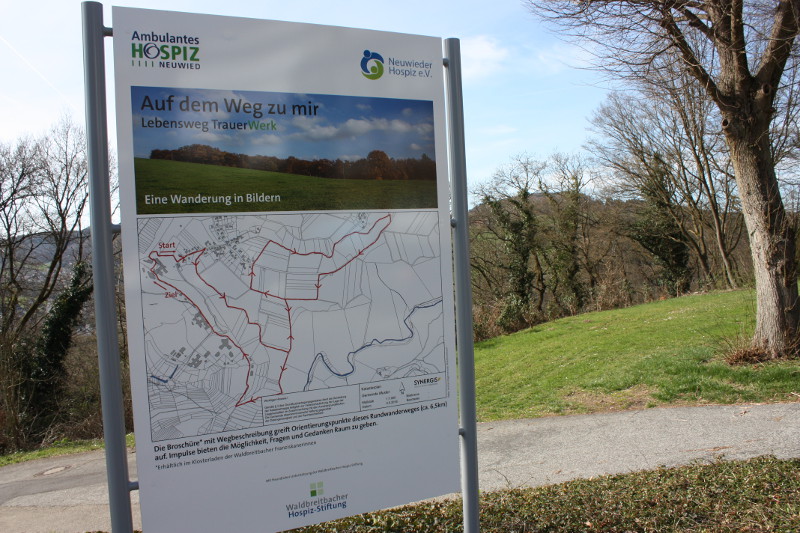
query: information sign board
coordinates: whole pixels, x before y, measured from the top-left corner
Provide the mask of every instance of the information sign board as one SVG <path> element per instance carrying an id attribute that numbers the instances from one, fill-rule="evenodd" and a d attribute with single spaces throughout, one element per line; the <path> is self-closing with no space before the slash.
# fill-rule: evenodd
<path id="1" fill-rule="evenodd" d="M 278 531 L 458 491 L 459 464 L 452 281 L 441 39 L 316 25 L 122 8 L 113 8 L 116 99 L 127 317 L 141 506 L 144 531 Z"/>

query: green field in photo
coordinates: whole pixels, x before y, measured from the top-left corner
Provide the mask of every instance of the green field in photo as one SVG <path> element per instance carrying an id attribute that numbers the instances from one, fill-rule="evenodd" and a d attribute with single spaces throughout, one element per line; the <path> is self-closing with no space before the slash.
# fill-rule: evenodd
<path id="1" fill-rule="evenodd" d="M 192 163 L 136 158 L 135 163 L 137 214 L 289 211 L 370 210 L 405 209 L 427 209 L 437 207 L 436 183 L 432 181 L 410 180 L 406 181 L 329 179 L 274 172 Z M 180 203 L 174 198 L 178 196 L 193 197 L 200 195 L 206 197 L 231 197 L 231 206 L 223 202 L 209 203 Z M 247 194 L 254 195 L 261 194 L 280 197 L 280 201 L 247 201 Z M 158 199 L 167 199 L 162 204 Z"/>

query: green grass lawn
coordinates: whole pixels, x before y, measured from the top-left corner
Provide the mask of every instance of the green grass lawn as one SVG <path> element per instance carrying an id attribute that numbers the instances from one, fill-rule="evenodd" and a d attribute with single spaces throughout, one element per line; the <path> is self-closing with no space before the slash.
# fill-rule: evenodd
<path id="1" fill-rule="evenodd" d="M 585 314 L 539 325 L 528 330 L 478 343 L 475 348 L 478 414 L 481 421 L 533 417 L 556 414 L 581 413 L 670 404 L 692 404 L 786 401 L 800 401 L 800 360 L 750 366 L 731 366 L 724 362 L 723 354 L 738 342 L 745 342 L 753 328 L 754 296 L 752 291 L 740 290 L 687 296 L 624 309 Z"/>
<path id="2" fill-rule="evenodd" d="M 296 211 L 436 208 L 437 203 L 436 182 L 422 181 L 327 179 L 289 174 L 203 164 L 136 158 L 135 163 L 137 203 L 138 214 L 229 212 Z M 145 195 L 170 198 L 178 194 L 191 197 L 199 194 L 206 196 L 241 196 L 243 201 L 234 202 L 229 206 L 222 203 L 194 204 L 146 204 Z M 280 195 L 280 201 L 267 202 L 247 201 L 247 194 Z"/>

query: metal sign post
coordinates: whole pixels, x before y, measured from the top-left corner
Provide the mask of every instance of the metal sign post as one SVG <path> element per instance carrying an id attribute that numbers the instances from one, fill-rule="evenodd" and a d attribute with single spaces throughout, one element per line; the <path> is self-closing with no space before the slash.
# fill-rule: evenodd
<path id="1" fill-rule="evenodd" d="M 130 496 L 129 491 L 136 486 L 130 483 L 128 475 L 120 363 L 114 295 L 114 278 L 109 176 L 104 54 L 104 37 L 110 35 L 110 30 L 103 26 L 102 4 L 95 2 L 82 2 L 84 48 L 85 89 L 90 207 L 92 258 L 96 327 L 105 447 L 112 529 L 113 533 L 133 533 Z"/>
<path id="2" fill-rule="evenodd" d="M 472 309 L 469 254 L 467 190 L 462 87 L 460 51 L 460 40 L 453 38 L 445 39 L 445 63 L 447 70 L 447 104 L 453 221 L 454 233 L 454 273 L 458 355 L 461 452 L 461 477 L 465 533 L 477 533 L 479 529 L 479 493 L 475 382 Z"/>

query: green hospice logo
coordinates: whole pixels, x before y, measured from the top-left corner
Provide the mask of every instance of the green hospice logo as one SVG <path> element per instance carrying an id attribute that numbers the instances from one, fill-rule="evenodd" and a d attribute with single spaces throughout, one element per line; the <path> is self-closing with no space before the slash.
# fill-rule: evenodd
<path id="1" fill-rule="evenodd" d="M 200 41 L 198 37 L 183 35 L 175 35 L 168 33 L 160 34 L 153 32 L 147 33 L 134 31 L 131 37 L 131 66 L 176 69 L 184 69 L 195 70 L 200 68 Z"/>
<path id="2" fill-rule="evenodd" d="M 369 50 L 364 50 L 363 56 L 360 62 L 362 74 L 366 79 L 377 80 L 384 74 L 384 60 L 382 56 L 376 52 L 372 52 Z"/>

